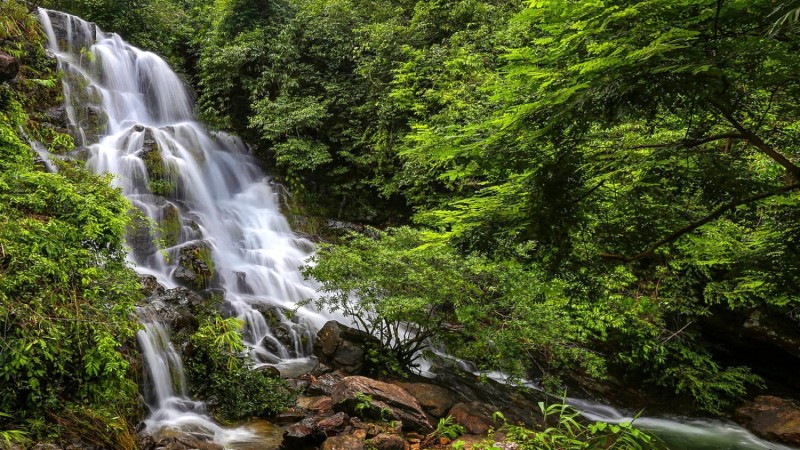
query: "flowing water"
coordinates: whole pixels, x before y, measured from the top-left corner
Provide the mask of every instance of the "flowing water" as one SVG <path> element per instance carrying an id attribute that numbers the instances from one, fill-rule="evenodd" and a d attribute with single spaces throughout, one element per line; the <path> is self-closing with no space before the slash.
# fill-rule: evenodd
<path id="1" fill-rule="evenodd" d="M 311 243 L 295 235 L 278 209 L 276 194 L 243 143 L 235 136 L 210 132 L 194 119 L 191 95 L 177 75 L 159 57 L 126 44 L 118 35 L 102 33 L 96 26 L 71 15 L 40 9 L 40 19 L 64 73 L 65 112 L 78 147 L 76 155 L 86 160 L 87 167 L 98 173 L 108 172 L 134 206 L 146 217 L 130 238 L 130 260 L 141 274 L 153 275 L 169 289 L 182 283 L 223 292 L 231 311 L 246 322 L 245 337 L 258 363 L 275 365 L 285 373 L 308 362 L 313 334 L 328 318 L 307 308 L 294 315 L 285 314 L 299 301 L 315 296 L 315 285 L 304 280 L 298 269 L 313 250 Z M 219 427 L 207 416 L 203 403 L 189 399 L 180 357 L 162 324 L 143 315 L 144 325 L 138 336 L 147 371 L 146 398 L 151 412 L 145 422 L 150 433 L 169 428 L 201 433 L 228 445 L 253 439 L 247 428 L 231 430 Z M 676 449 L 788 449 L 759 439 L 737 425 L 728 422 L 682 418 L 639 418 L 635 422 L 641 427 L 658 433 Z M 584 411 L 587 418 L 616 422 L 631 420 L 622 412 L 598 403 L 569 398 L 569 402 Z M 147 221 L 157 225 L 153 240 Z M 273 319 L 268 325 L 262 312 L 266 310 Z M 250 442 L 250 448 L 266 448 Z"/>
<path id="2" fill-rule="evenodd" d="M 68 14 L 40 9 L 39 16 L 64 75 L 65 112 L 81 158 L 93 172 L 114 174 L 114 182 L 142 215 L 129 238 L 129 258 L 140 273 L 152 275 L 169 289 L 181 283 L 223 294 L 228 310 L 245 321 L 244 337 L 258 364 L 271 364 L 284 371 L 307 363 L 315 331 L 326 321 L 326 317 L 305 308 L 290 317 L 287 313 L 299 301 L 314 297 L 315 286 L 305 281 L 298 269 L 314 248 L 310 242 L 294 234 L 279 209 L 275 192 L 241 140 L 225 133 L 212 133 L 194 119 L 192 97 L 180 79 L 159 56 L 128 45 L 117 35 L 104 33 L 92 24 Z M 222 441 L 237 438 L 214 424 L 205 413 L 203 405 L 188 398 L 180 359 L 161 324 L 144 317 L 144 328 L 138 336 L 149 380 L 146 394 L 151 411 L 146 423 L 150 432 L 164 428 L 201 429 Z M 261 311 L 266 311 L 274 320 L 269 325 Z"/>

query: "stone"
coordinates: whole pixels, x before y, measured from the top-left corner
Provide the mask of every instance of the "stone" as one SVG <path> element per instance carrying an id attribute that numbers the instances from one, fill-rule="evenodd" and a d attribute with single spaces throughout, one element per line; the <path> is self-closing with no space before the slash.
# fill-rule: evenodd
<path id="1" fill-rule="evenodd" d="M 331 396 L 334 386 L 340 382 L 343 378 L 338 372 L 330 372 L 311 379 L 311 382 L 305 391 L 310 395 L 314 395 Z"/>
<path id="2" fill-rule="evenodd" d="M 320 362 L 349 374 L 360 374 L 368 368 L 366 357 L 368 346 L 377 347 L 379 343 L 378 339 L 365 332 L 347 326 L 334 321 L 329 321 L 318 332 L 313 343 L 313 352 Z"/>
<path id="3" fill-rule="evenodd" d="M 316 396 L 314 397 L 299 397 L 297 401 L 297 405 L 302 408 L 319 413 L 326 412 L 332 410 L 333 404 L 331 397 L 327 396 Z"/>
<path id="4" fill-rule="evenodd" d="M 307 417 L 301 421 L 287 427 L 280 448 L 290 450 L 309 445 L 313 445 L 321 443 L 328 436 L 318 428 L 314 417 Z"/>
<path id="5" fill-rule="evenodd" d="M 338 434 L 345 429 L 348 423 L 349 416 L 342 412 L 340 412 L 330 417 L 324 418 L 316 423 L 317 428 L 327 435 Z"/>
<path id="6" fill-rule="evenodd" d="M 0 83 L 12 80 L 16 77 L 19 71 L 19 64 L 17 60 L 13 57 L 4 51 L 0 50 Z"/>
<path id="7" fill-rule="evenodd" d="M 412 383 L 398 382 L 393 384 L 395 384 L 406 390 L 410 394 L 418 401 L 425 411 L 435 417 L 444 417 L 446 412 L 458 401 L 458 396 L 453 392 L 443 387 L 425 383 Z"/>
<path id="8" fill-rule="evenodd" d="M 479 435 L 486 433 L 489 429 L 495 425 L 492 416 L 494 411 L 491 406 L 478 402 L 471 402 L 469 403 L 459 403 L 453 406 L 448 413 L 456 423 L 463 425 L 468 434 Z"/>
<path id="9" fill-rule="evenodd" d="M 140 441 L 140 448 L 143 450 L 225 450 L 222 445 L 206 440 L 201 439 L 198 437 L 187 433 L 183 433 L 177 436 L 170 436 L 158 438 L 151 436 L 145 436 Z"/>
<path id="10" fill-rule="evenodd" d="M 197 314 L 204 303 L 202 298 L 194 292 L 184 287 L 179 287 L 167 290 L 160 294 L 155 294 L 145 299 L 140 310 L 140 314 L 168 325 L 172 331 L 176 333 L 187 329 L 192 330 L 196 329 L 199 325 Z"/>
<path id="11" fill-rule="evenodd" d="M 37 444 L 33 446 L 31 450 L 62 450 L 60 449 L 62 448 L 55 444 L 51 443 L 37 443 Z"/>
<path id="12" fill-rule="evenodd" d="M 430 432 L 433 427 L 421 406 L 413 396 L 398 386 L 359 376 L 351 376 L 344 379 L 334 386 L 331 395 L 335 411 L 343 411 L 353 415 L 358 415 L 380 420 L 399 420 L 405 428 L 415 431 Z M 357 398 L 363 395 L 371 397 L 367 408 L 362 407 L 364 400 Z"/>
<path id="13" fill-rule="evenodd" d="M 322 445 L 321 450 L 361 450 L 365 449 L 365 443 L 363 439 L 360 439 L 354 436 L 346 435 L 334 436 L 327 439 Z"/>
<path id="14" fill-rule="evenodd" d="M 182 246 L 178 253 L 178 266 L 172 274 L 174 278 L 189 288 L 201 289 L 216 286 L 219 280 L 215 269 L 211 247 L 204 242 L 196 241 Z"/>
<path id="15" fill-rule="evenodd" d="M 736 409 L 735 414 L 736 420 L 743 424 L 757 435 L 766 439 L 785 442 L 800 447 L 800 403 L 792 400 L 771 396 L 758 396 L 751 402 L 747 402 L 742 406 Z"/>
<path id="16" fill-rule="evenodd" d="M 141 292 L 147 297 L 157 296 L 162 295 L 166 292 L 166 288 L 161 284 L 160 284 L 155 276 L 151 275 L 139 275 L 141 287 Z"/>
<path id="17" fill-rule="evenodd" d="M 382 433 L 376 436 L 369 441 L 370 446 L 378 450 L 408 450 L 409 445 L 404 438 L 398 435 Z"/>

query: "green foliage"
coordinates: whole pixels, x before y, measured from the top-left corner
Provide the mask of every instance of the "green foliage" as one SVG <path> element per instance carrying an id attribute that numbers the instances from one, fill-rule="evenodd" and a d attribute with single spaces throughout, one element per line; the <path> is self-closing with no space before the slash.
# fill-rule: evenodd
<path id="1" fill-rule="evenodd" d="M 423 447 L 430 443 L 435 442 L 441 438 L 446 438 L 450 440 L 453 440 L 466 433 L 465 427 L 455 422 L 452 416 L 448 415 L 448 416 L 440 418 L 434 431 L 427 435 L 423 441 L 422 445 Z"/>
<path id="2" fill-rule="evenodd" d="M 617 424 L 610 424 L 603 422 L 598 422 L 587 424 L 580 417 L 579 413 L 565 404 L 555 404 L 547 405 L 540 403 L 541 414 L 545 426 L 534 430 L 521 426 L 508 423 L 500 412 L 495 414 L 495 420 L 502 420 L 504 424 L 501 429 L 505 434 L 506 440 L 517 445 L 522 450 L 538 450 L 561 449 L 565 450 L 594 449 L 609 449 L 614 448 L 646 450 L 651 449 L 663 449 L 667 448 L 659 439 L 634 427 L 632 423 L 624 422 Z M 489 450 L 500 450 L 492 444 L 488 444 L 485 448 Z"/>
<path id="3" fill-rule="evenodd" d="M 252 359 L 245 352 L 241 334 L 242 322 L 235 318 L 222 319 L 218 314 L 206 318 L 195 333 L 189 337 L 190 348 L 186 356 L 186 369 L 192 394 L 207 401 L 217 417 L 226 420 L 239 420 L 254 417 L 265 417 L 270 416 L 294 404 L 295 396 L 283 379 L 271 375 L 254 367 Z"/>
<path id="4" fill-rule="evenodd" d="M 569 316 L 562 286 L 537 282 L 538 275 L 510 262 L 497 263 L 478 256 L 464 257 L 449 247 L 426 244 L 424 233 L 407 228 L 397 228 L 387 233 L 377 232 L 379 239 L 353 235 L 344 245 L 323 247 L 314 257 L 314 264 L 306 268 L 305 274 L 320 281 L 322 293 L 318 306 L 341 311 L 356 321 L 360 328 L 379 338 L 382 346 L 375 353 L 391 357 L 391 361 L 406 369 L 414 364 L 422 349 L 433 341 L 446 344 L 449 350 L 491 368 L 502 368 L 510 373 L 524 374 L 532 356 L 554 371 L 568 367 L 582 367 L 598 375 L 603 362 L 596 354 L 583 347 L 586 336 Z"/>
<path id="5" fill-rule="evenodd" d="M 129 350 L 137 326 L 133 308 L 140 295 L 138 277 L 126 263 L 124 241 L 129 203 L 110 183 L 110 177 L 96 177 L 74 163 L 55 160 L 58 173 L 47 173 L 34 163 L 34 153 L 27 141 L 28 137 L 50 138 L 42 144 L 61 151 L 71 151 L 72 139 L 48 128 L 41 112 L 57 100 L 59 88 L 53 64 L 45 55 L 42 35 L 36 22 L 18 2 L 5 2 L 0 5 L 0 42 L 20 50 L 21 75 L 14 84 L 0 84 L 0 323 L 4 324 L 0 344 L 0 399 L 0 428 L 14 427 L 4 432 L 5 440 L 26 435 L 32 439 L 65 431 L 65 425 L 54 419 L 79 404 L 86 415 L 116 419 L 119 427 L 103 431 L 111 441 L 128 435 L 135 405 L 136 387 L 132 379 Z"/>

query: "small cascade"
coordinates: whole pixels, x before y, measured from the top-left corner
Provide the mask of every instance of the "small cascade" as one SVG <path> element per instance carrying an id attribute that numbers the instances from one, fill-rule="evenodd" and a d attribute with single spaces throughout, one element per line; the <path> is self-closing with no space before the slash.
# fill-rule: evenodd
<path id="1" fill-rule="evenodd" d="M 113 173 L 113 181 L 137 210 L 128 238 L 130 261 L 141 274 L 154 275 L 167 289 L 182 285 L 207 294 L 223 296 L 227 313 L 240 317 L 246 325 L 243 334 L 257 365 L 270 364 L 285 372 L 309 365 L 313 337 L 328 317 L 305 307 L 290 315 L 299 301 L 315 297 L 316 287 L 298 271 L 313 250 L 313 243 L 294 234 L 279 209 L 277 195 L 246 145 L 234 135 L 211 132 L 194 119 L 192 96 L 184 84 L 161 57 L 126 44 L 118 35 L 100 31 L 95 25 L 65 13 L 39 9 L 39 19 L 49 39 L 49 50 L 57 56 L 63 76 L 65 107 L 71 133 L 78 147 L 72 157 L 82 159 L 93 173 Z M 152 411 L 146 422 L 150 431 L 165 427 L 198 427 L 218 435 L 221 431 L 204 413 L 202 404 L 188 399 L 179 355 L 169 343 L 167 331 L 156 322 L 148 321 L 138 336 L 148 373 L 148 403 Z"/>

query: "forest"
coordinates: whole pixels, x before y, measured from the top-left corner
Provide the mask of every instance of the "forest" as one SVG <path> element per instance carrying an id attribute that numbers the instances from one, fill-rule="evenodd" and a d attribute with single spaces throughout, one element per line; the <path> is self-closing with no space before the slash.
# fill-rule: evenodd
<path id="1" fill-rule="evenodd" d="M 551 392 L 581 392 L 637 408 L 648 402 L 681 413 L 728 418 L 743 401 L 765 393 L 800 399 L 800 12 L 800 2 L 767 0 L 220 0 L 40 0 L 34 5 L 8 0 L 0 4 L 0 48 L 22 62 L 17 82 L 0 83 L 0 412 L 0 439 L 19 431 L 41 437 L 70 420 L 125 428 L 136 418 L 137 363 L 131 358 L 136 321 L 129 318 L 141 296 L 134 270 L 124 261 L 128 203 L 109 182 L 66 160 L 57 174 L 41 172 L 26 149 L 29 134 L 63 155 L 72 140 L 43 124 L 46 106 L 59 101 L 56 69 L 48 59 L 31 11 L 38 6 L 70 12 L 165 58 L 195 94 L 195 112 L 210 128 L 242 136 L 266 171 L 292 195 L 283 210 L 297 231 L 320 241 L 303 275 L 318 282 L 321 296 L 304 302 L 319 309 L 339 311 L 382 340 L 379 363 L 383 374 L 408 372 L 420 362 L 420 352 L 430 341 L 480 368 L 538 381 Z M 349 223 L 359 232 L 329 234 L 325 222 Z M 416 331 L 412 339 L 398 331 L 397 323 Z"/>

